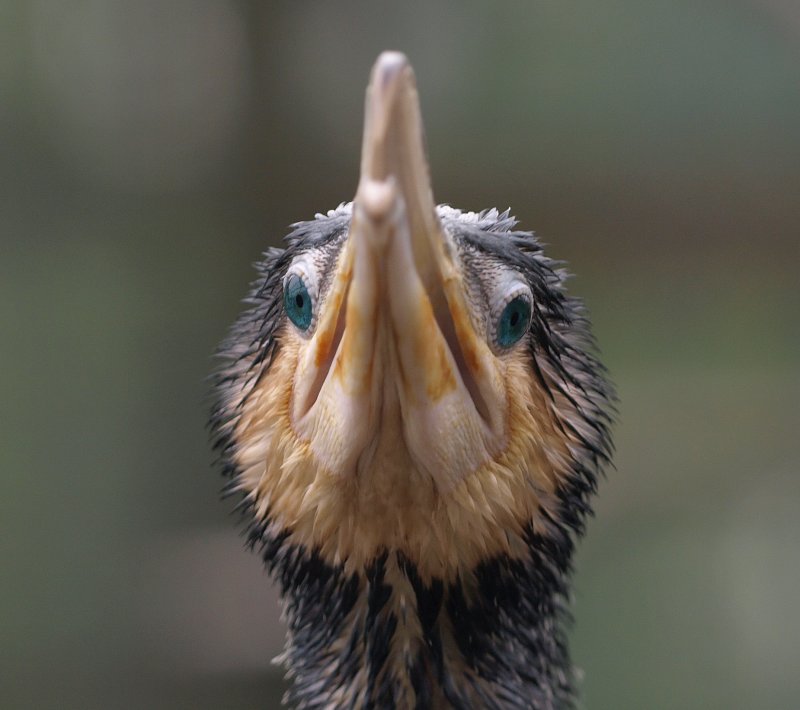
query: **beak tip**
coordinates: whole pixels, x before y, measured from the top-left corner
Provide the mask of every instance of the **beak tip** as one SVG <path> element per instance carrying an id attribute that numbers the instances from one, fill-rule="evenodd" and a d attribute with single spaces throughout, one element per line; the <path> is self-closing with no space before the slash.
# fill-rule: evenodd
<path id="1" fill-rule="evenodd" d="M 376 86 L 384 87 L 393 82 L 397 75 L 407 68 L 410 68 L 410 64 L 405 54 L 398 51 L 385 51 L 380 54 L 375 63 L 373 69 L 373 80 Z"/>

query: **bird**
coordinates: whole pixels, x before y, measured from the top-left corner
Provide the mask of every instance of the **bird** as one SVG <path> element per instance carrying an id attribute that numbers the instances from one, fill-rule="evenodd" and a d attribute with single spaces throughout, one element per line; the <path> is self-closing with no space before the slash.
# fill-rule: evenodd
<path id="1" fill-rule="evenodd" d="M 292 226 L 283 247 L 266 250 L 243 311 L 219 349 L 220 363 L 213 377 L 212 437 L 226 481 L 225 494 L 237 496 L 248 545 L 260 553 L 280 592 L 287 631 L 281 662 L 290 683 L 283 702 L 297 708 L 569 708 L 578 702 L 578 676 L 568 651 L 572 558 L 598 485 L 612 459 L 616 396 L 598 350 L 583 301 L 567 293 L 565 264 L 547 257 L 534 233 L 519 230 L 510 210 L 465 211 L 434 202 L 415 74 L 405 54 L 386 50 L 376 60 L 367 86 L 360 171 L 354 199 Z"/>

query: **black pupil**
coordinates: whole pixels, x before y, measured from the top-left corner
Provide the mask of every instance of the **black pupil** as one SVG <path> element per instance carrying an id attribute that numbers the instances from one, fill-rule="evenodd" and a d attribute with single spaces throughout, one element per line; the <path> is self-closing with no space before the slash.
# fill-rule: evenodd
<path id="1" fill-rule="evenodd" d="M 520 315 L 518 310 L 514 310 L 511 315 L 510 320 L 510 324 L 512 327 L 516 326 L 519 321 Z"/>
<path id="2" fill-rule="evenodd" d="M 295 297 L 295 302 L 297 307 L 299 308 L 303 308 L 304 303 L 304 299 L 302 294 L 298 293 Z"/>

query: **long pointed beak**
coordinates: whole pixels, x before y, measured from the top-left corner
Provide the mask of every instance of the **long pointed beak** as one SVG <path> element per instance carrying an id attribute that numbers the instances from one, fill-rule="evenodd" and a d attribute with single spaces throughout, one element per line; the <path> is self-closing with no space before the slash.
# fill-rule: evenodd
<path id="1" fill-rule="evenodd" d="M 445 240 L 436 211 L 424 148 L 423 129 L 413 71 L 403 54 L 393 52 L 381 54 L 374 67 L 367 93 L 361 171 L 350 232 L 350 247 L 353 252 L 353 275 L 347 309 L 348 322 L 377 325 L 382 314 L 389 317 L 390 333 L 399 357 L 398 364 L 407 393 L 418 397 L 455 387 L 455 362 L 448 362 L 446 342 L 438 335 L 437 312 L 449 322 L 447 302 L 441 285 Z M 359 347 L 348 349 L 345 370 L 357 379 L 371 369 L 356 353 L 374 357 L 374 331 L 368 326 L 345 331 L 345 346 L 357 343 Z"/>
<path id="2" fill-rule="evenodd" d="M 438 242 L 430 237 L 441 232 L 432 190 L 424 143 L 424 132 L 414 74 L 405 56 L 397 52 L 385 52 L 376 60 L 367 91 L 360 181 L 355 201 L 356 209 L 366 211 L 372 219 L 381 220 L 388 217 L 387 209 L 392 209 L 389 191 L 392 187 L 396 190 L 395 201 L 399 197 L 405 205 L 405 217 L 414 253 L 416 270 L 426 286 L 431 286 L 435 276 L 436 257 L 432 252 Z"/>
<path id="3" fill-rule="evenodd" d="M 317 394 L 295 398 L 295 421 L 334 471 L 354 468 L 363 450 L 376 435 L 374 423 L 393 401 L 401 409 L 402 437 L 418 467 L 434 477 L 440 490 L 448 490 L 463 476 L 484 463 L 499 447 L 504 434 L 504 390 L 485 341 L 477 334 L 470 318 L 463 281 L 453 257 L 454 246 L 439 221 L 431 187 L 414 72 L 403 54 L 386 51 L 376 61 L 367 92 L 361 170 L 348 239 L 312 348 L 317 369 L 329 364 L 329 373 Z"/>

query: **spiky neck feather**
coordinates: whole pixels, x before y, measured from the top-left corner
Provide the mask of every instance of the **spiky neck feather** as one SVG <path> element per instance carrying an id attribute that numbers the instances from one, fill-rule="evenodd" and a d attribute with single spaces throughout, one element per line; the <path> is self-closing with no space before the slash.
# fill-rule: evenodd
<path id="1" fill-rule="evenodd" d="M 436 578 L 425 584 L 414 564 L 401 553 L 384 551 L 359 573 L 347 574 L 341 566 L 330 566 L 315 552 L 287 544 L 285 539 L 271 537 L 264 528 L 251 530 L 250 543 L 259 546 L 269 570 L 278 578 L 284 598 L 290 637 L 282 659 L 294 684 L 285 701 L 297 707 L 456 708 L 569 708 L 573 696 L 574 678 L 569 662 L 564 625 L 567 620 L 567 581 L 572 545 L 570 537 L 544 537 L 528 531 L 529 556 L 519 560 L 500 557 L 484 561 L 471 572 L 447 584 Z"/>
<path id="2" fill-rule="evenodd" d="M 581 533 L 599 471 L 611 451 L 608 422 L 614 396 L 593 353 L 593 342 L 579 302 L 564 295 L 562 271 L 543 254 L 532 234 L 513 231 L 514 219 L 493 210 L 476 215 L 440 207 L 440 218 L 469 248 L 512 264 L 524 273 L 534 293 L 536 308 L 525 360 L 537 412 L 554 436 L 530 438 L 540 456 L 524 457 L 530 471 L 519 479 L 527 502 L 512 521 L 499 521 L 506 545 L 468 547 L 470 520 L 439 535 L 455 549 L 455 564 L 433 564 L 443 553 L 425 554 L 423 548 L 356 528 L 351 537 L 365 544 L 348 547 L 332 527 L 325 529 L 318 509 L 291 505 L 311 498 L 303 479 L 286 475 L 293 468 L 280 459 L 273 480 L 263 456 L 276 454 L 258 426 L 269 415 L 259 406 L 259 397 L 280 421 L 280 407 L 268 386 L 286 352 L 282 344 L 281 279 L 294 255 L 307 249 L 335 249 L 347 233 L 351 210 L 346 206 L 310 222 L 297 224 L 285 250 L 268 253 L 250 300 L 250 309 L 240 320 L 222 351 L 228 362 L 217 380 L 218 401 L 213 421 L 231 491 L 240 492 L 250 525 L 249 541 L 260 548 L 270 570 L 281 582 L 290 634 L 283 659 L 294 681 L 289 700 L 303 707 L 565 707 L 571 703 L 573 684 L 564 631 L 569 572 L 574 536 Z M 297 441 L 273 427 L 270 434 L 291 448 Z M 445 523 L 454 517 L 437 501 Z M 301 499 L 287 499 L 292 483 Z M 485 529 L 498 529 L 495 517 Z M 294 463 L 303 456 L 287 452 Z M 436 537 L 422 529 L 421 539 Z"/>

